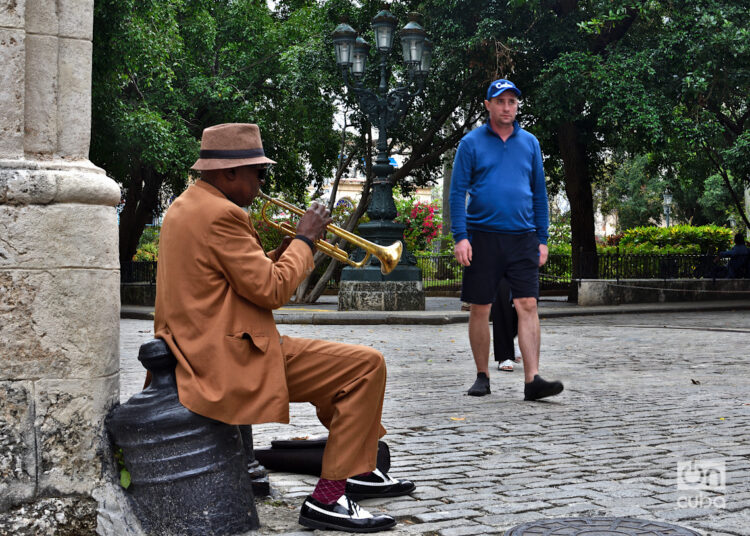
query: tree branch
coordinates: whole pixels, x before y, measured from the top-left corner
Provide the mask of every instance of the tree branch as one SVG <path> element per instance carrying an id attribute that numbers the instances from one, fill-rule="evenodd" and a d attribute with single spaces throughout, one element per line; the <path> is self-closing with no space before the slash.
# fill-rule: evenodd
<path id="1" fill-rule="evenodd" d="M 736 207 L 747 228 L 750 228 L 750 223 L 744 209 L 742 201 L 732 187 L 728 174 L 726 170 L 721 162 L 721 158 L 714 149 L 708 146 L 705 142 L 701 142 L 701 143 L 709 158 L 717 169 L 730 193 Z"/>

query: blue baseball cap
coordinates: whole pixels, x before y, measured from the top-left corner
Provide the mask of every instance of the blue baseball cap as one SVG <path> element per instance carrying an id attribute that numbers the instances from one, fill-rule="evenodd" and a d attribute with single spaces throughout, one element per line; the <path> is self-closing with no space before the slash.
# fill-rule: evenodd
<path id="1" fill-rule="evenodd" d="M 499 95 L 505 91 L 509 90 L 514 92 L 518 98 L 522 92 L 516 87 L 514 83 L 506 79 L 500 79 L 491 83 L 489 87 L 488 87 L 486 100 L 489 100 Z"/>

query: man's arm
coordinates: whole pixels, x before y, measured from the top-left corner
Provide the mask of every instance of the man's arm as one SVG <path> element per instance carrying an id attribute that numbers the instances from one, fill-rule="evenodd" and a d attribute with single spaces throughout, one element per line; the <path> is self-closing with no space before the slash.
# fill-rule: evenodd
<path id="1" fill-rule="evenodd" d="M 543 166 L 543 162 L 539 143 L 535 139 L 535 149 L 532 164 L 532 197 L 534 216 L 534 220 L 537 236 L 541 244 L 546 246 L 548 240 L 549 214 L 549 209 L 547 192 Z"/>
<path id="2" fill-rule="evenodd" d="M 266 255 L 261 245 L 251 231 L 246 213 L 238 208 L 230 208 L 211 224 L 210 254 L 215 258 L 205 261 L 218 268 L 228 282 L 234 292 L 260 307 L 267 309 L 276 309 L 286 304 L 301 281 L 313 268 L 311 248 L 301 240 L 292 240 L 283 253 L 275 262 Z"/>
<path id="3" fill-rule="evenodd" d="M 291 242 L 293 237 L 288 236 L 284 236 L 281 242 L 278 247 L 273 250 L 267 252 L 267 256 L 274 262 L 278 260 Z"/>
<path id="4" fill-rule="evenodd" d="M 454 164 L 451 177 L 450 195 L 449 198 L 451 221 L 451 232 L 456 243 L 468 238 L 466 226 L 466 196 L 471 180 L 473 169 L 473 159 L 471 154 L 471 150 L 467 141 L 462 140 L 459 145 L 454 160 Z"/>
<path id="5" fill-rule="evenodd" d="M 455 243 L 454 256 L 459 263 L 464 266 L 469 266 L 472 259 L 472 248 L 468 238 L 466 226 L 466 197 L 473 170 L 473 161 L 468 144 L 462 140 L 456 152 L 452 173 L 450 195 L 449 199 L 451 219 L 451 229 Z"/>

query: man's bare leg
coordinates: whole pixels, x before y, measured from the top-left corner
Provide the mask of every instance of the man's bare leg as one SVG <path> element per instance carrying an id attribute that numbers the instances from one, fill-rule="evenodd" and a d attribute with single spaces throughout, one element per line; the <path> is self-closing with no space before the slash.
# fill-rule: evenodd
<path id="1" fill-rule="evenodd" d="M 535 375 L 539 374 L 540 336 L 540 326 L 537 308 L 537 302 L 535 298 L 519 298 L 513 300 L 518 317 L 518 341 L 522 356 L 524 365 L 524 378 L 526 383 L 533 381 Z"/>
<path id="2" fill-rule="evenodd" d="M 489 375 L 488 367 L 489 359 L 490 341 L 489 318 L 491 304 L 472 304 L 470 309 L 469 328 L 469 338 L 475 363 L 477 370 L 477 377 L 474 383 L 467 393 L 471 396 L 482 396 L 490 394 Z"/>
<path id="3" fill-rule="evenodd" d="M 518 314 L 518 334 L 519 346 L 523 357 L 525 382 L 524 395 L 525 400 L 537 400 L 558 394 L 563 391 L 563 384 L 558 381 L 546 381 L 539 376 L 540 336 L 540 326 L 537 308 L 537 302 L 535 298 L 521 298 L 513 300 Z"/>
<path id="4" fill-rule="evenodd" d="M 469 340 L 478 373 L 483 372 L 489 376 L 489 372 L 488 368 L 490 347 L 490 338 L 489 319 L 491 304 L 472 304 L 470 309 L 469 328 Z"/>

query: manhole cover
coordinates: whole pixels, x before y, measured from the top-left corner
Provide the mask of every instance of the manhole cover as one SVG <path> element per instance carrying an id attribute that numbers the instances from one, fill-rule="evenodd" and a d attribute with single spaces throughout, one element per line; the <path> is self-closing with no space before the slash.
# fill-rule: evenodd
<path id="1" fill-rule="evenodd" d="M 625 518 L 604 517 L 596 518 L 583 518 L 574 518 L 552 519 L 531 522 L 520 525 L 507 531 L 506 536 L 701 536 L 697 532 L 670 524 L 654 521 Z"/>

